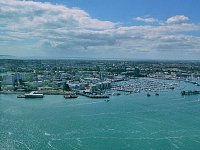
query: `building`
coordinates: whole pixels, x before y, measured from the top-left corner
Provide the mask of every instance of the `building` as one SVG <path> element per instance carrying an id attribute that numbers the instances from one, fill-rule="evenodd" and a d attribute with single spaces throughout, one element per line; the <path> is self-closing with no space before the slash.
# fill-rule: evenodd
<path id="1" fill-rule="evenodd" d="M 111 87 L 111 82 L 106 81 L 104 82 L 100 82 L 96 84 L 91 84 L 90 87 L 90 91 L 93 92 L 100 90 L 110 89 Z"/>
<path id="2" fill-rule="evenodd" d="M 9 74 L 7 75 L 3 75 L 3 82 L 5 82 L 5 84 L 9 85 L 13 85 L 15 81 L 15 75 L 13 74 Z"/>
<path id="3" fill-rule="evenodd" d="M 9 85 L 13 85 L 15 81 L 16 82 L 17 81 L 18 83 L 21 79 L 21 81 L 25 81 L 26 80 L 26 76 L 25 73 L 12 73 L 14 74 L 9 74 L 3 75 L 3 80 L 5 83 L 5 84 Z"/>

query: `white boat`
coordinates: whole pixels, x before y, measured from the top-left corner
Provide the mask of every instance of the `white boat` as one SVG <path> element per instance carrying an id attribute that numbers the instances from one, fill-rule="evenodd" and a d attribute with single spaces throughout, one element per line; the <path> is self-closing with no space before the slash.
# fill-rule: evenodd
<path id="1" fill-rule="evenodd" d="M 43 98 L 45 96 L 43 94 L 39 94 L 34 91 L 30 93 L 24 95 L 26 99 L 27 98 Z"/>

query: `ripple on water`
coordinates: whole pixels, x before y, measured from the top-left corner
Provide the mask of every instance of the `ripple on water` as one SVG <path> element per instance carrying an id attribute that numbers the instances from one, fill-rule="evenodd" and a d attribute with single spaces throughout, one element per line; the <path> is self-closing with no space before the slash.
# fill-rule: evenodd
<path id="1" fill-rule="evenodd" d="M 46 136 L 51 136 L 51 134 L 46 132 L 43 134 Z"/>

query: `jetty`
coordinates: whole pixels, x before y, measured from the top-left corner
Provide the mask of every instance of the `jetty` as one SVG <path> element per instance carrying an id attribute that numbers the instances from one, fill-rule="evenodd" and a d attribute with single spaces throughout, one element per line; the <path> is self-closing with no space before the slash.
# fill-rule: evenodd
<path id="1" fill-rule="evenodd" d="M 98 99 L 109 98 L 109 96 L 107 95 L 97 95 L 89 94 L 81 93 L 79 92 L 78 94 L 89 98 Z"/>

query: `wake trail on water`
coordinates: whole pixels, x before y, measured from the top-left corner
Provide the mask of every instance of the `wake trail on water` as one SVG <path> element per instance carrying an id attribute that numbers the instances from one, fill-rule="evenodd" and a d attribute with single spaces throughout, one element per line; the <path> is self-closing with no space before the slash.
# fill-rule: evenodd
<path id="1" fill-rule="evenodd" d="M 167 136 L 159 138 L 147 137 L 140 137 L 136 138 L 124 137 L 120 138 L 122 137 L 105 137 L 101 136 L 97 137 L 98 136 L 90 137 L 78 137 L 78 139 L 82 140 L 95 139 L 109 139 L 124 140 L 153 140 L 158 141 L 163 140 L 176 139 L 191 138 L 200 138 L 200 135 L 191 135 L 189 136 Z M 75 138 L 71 137 L 73 138 L 68 137 L 70 138 L 57 139 L 55 138 L 51 140 L 54 141 L 58 141 L 73 140 L 77 140 L 77 137 Z"/>
<path id="2" fill-rule="evenodd" d="M 124 113 L 96 113 L 98 114 L 93 114 L 79 115 L 79 116 L 83 117 L 87 117 L 98 116 L 107 115 L 105 116 L 110 115 L 119 115 Z"/>
<path id="3" fill-rule="evenodd" d="M 59 150 L 53 146 L 52 147 L 51 141 L 48 141 L 48 146 L 55 150 Z"/>
<path id="4" fill-rule="evenodd" d="M 62 108 L 72 106 L 77 106 L 90 105 L 100 103 L 106 103 L 103 101 L 99 101 L 97 102 L 93 102 L 87 103 L 75 104 L 71 104 L 67 105 L 66 103 L 66 106 L 58 106 L 55 108 Z"/>
<path id="5" fill-rule="evenodd" d="M 196 99 L 198 100 L 186 101 L 181 102 L 170 104 L 171 105 L 176 105 L 185 104 L 196 103 L 200 103 L 200 99 Z"/>
<path id="6" fill-rule="evenodd" d="M 12 140 L 13 142 L 18 143 L 22 145 L 27 149 L 29 150 L 33 150 L 31 149 L 23 142 L 15 140 Z"/>

